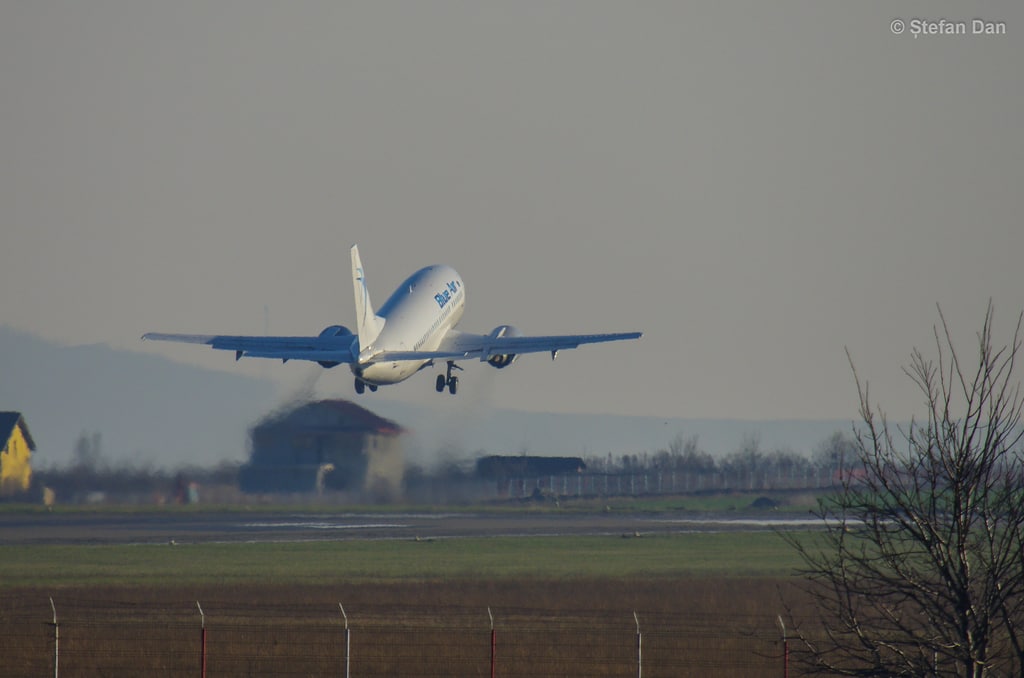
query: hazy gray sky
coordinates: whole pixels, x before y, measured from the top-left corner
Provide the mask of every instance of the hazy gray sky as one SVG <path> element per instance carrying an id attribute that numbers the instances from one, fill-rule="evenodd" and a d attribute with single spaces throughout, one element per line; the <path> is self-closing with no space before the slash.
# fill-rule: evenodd
<path id="1" fill-rule="evenodd" d="M 641 342 L 568 351 L 555 362 L 534 355 L 501 372 L 473 363 L 463 379 L 466 396 L 520 409 L 691 417 L 794 418 L 855 417 L 857 399 L 843 349 L 847 345 L 877 399 L 897 418 L 916 413 L 920 399 L 900 370 L 914 345 L 929 348 L 939 302 L 969 355 L 989 297 L 996 303 L 996 330 L 1005 341 L 1024 302 L 1024 7 L 1020 3 L 706 2 L 2 2 L 0 15 L 0 322 L 70 344 L 101 342 L 227 370 L 270 376 L 290 389 L 310 375 L 308 365 L 242 361 L 201 347 L 141 343 L 143 331 L 263 333 L 267 307 L 271 333 L 307 334 L 354 316 L 347 249 L 358 242 L 377 305 L 411 270 L 429 263 L 451 263 L 466 281 L 468 306 L 460 329 L 484 332 L 504 322 L 530 333 L 644 330 Z M 1006 23 L 1006 35 L 911 36 L 912 18 L 970 22 L 975 17 Z M 420 375 L 388 392 L 392 398 L 438 403 L 431 377 Z M 319 379 L 323 391 L 351 395 L 350 373 L 334 369 Z M 908 22 L 903 36 L 891 31 L 896 17 Z"/>

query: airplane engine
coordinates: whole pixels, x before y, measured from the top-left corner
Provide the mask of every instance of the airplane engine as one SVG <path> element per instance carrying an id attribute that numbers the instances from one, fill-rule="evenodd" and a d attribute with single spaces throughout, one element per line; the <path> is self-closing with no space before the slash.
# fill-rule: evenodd
<path id="1" fill-rule="evenodd" d="M 352 336 L 352 332 L 347 327 L 340 325 L 331 325 L 322 330 L 318 336 L 321 338 Z"/>
<path id="2" fill-rule="evenodd" d="M 318 337 L 323 338 L 332 338 L 337 337 L 341 338 L 350 336 L 354 336 L 350 330 L 346 327 L 341 325 L 331 325 L 322 330 Z M 318 364 L 325 369 L 329 369 L 335 367 L 340 363 L 333 361 L 318 361 Z"/>
<path id="3" fill-rule="evenodd" d="M 494 367 L 500 369 L 504 368 L 512 364 L 516 360 L 517 354 L 504 354 L 490 357 L 487 362 Z M 522 332 L 518 328 L 508 325 L 503 325 L 496 328 L 491 332 L 490 336 L 495 338 L 504 337 L 517 337 L 522 336 Z"/>

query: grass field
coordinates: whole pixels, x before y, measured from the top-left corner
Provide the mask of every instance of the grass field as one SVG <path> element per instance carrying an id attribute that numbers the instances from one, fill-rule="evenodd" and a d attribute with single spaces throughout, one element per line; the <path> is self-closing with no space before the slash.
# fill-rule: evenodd
<path id="1" fill-rule="evenodd" d="M 0 567 L 0 587 L 39 586 L 125 585 L 251 583 L 283 579 L 295 583 L 321 583 L 334 580 L 370 582 L 472 578 L 560 578 L 687 577 L 787 576 L 798 563 L 795 553 L 777 534 L 765 532 L 745 533 L 735 532 L 633 537 L 603 536 L 554 537 L 507 537 L 427 540 L 339 541 L 165 545 L 5 546 Z"/>
<path id="2" fill-rule="evenodd" d="M 627 536 L 509 537 L 410 540 L 108 545 L 5 545 L 0 560 L 0 638 L 5 638 L 4 676 L 40 676 L 54 673 L 55 653 L 52 600 L 60 622 L 60 676 L 198 675 L 202 651 L 211 676 L 342 676 L 347 648 L 339 603 L 344 603 L 351 625 L 351 672 L 358 676 L 488 676 L 493 646 L 498 675 L 588 677 L 637 675 L 636 613 L 643 631 L 643 676 L 714 675 L 729 678 L 781 675 L 783 667 L 776 617 L 789 605 L 807 610 L 794 571 L 799 559 L 779 535 L 767 531 Z"/>

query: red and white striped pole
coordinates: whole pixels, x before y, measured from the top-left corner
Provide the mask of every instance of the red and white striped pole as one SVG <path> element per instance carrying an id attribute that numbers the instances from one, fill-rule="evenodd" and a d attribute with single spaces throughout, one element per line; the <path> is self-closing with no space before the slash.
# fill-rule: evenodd
<path id="1" fill-rule="evenodd" d="M 789 673 L 788 668 L 789 660 L 788 639 L 785 626 L 781 615 L 778 615 L 778 621 L 782 634 L 783 656 L 783 678 L 789 678 Z"/>
<path id="2" fill-rule="evenodd" d="M 59 674 L 59 627 L 54 603 L 52 597 L 49 598 L 53 615 L 53 620 L 52 625 L 54 629 L 54 678 L 58 678 Z"/>
<path id="3" fill-rule="evenodd" d="M 495 678 L 496 672 L 496 632 L 494 626 L 494 619 L 489 606 L 487 609 L 490 620 L 491 630 L 491 641 L 490 664 L 490 678 Z"/>
<path id="4" fill-rule="evenodd" d="M 636 624 L 636 640 L 637 662 L 637 678 L 642 678 L 642 637 L 638 617 L 636 611 L 634 611 L 634 617 Z"/>

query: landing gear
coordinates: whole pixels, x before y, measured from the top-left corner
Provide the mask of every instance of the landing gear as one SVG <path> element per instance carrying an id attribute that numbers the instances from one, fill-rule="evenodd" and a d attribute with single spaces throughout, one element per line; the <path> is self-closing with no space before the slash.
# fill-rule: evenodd
<path id="1" fill-rule="evenodd" d="M 363 394 L 368 387 L 371 392 L 376 392 L 378 388 L 377 385 L 367 383 L 360 379 L 361 378 L 355 377 L 355 390 L 357 394 Z"/>
<path id="2" fill-rule="evenodd" d="M 446 375 L 438 375 L 436 379 L 435 388 L 438 393 L 443 392 L 446 386 L 451 395 L 456 395 L 458 386 L 458 377 L 452 375 L 452 370 L 463 370 L 453 362 L 455 361 L 447 361 L 447 368 Z"/>

